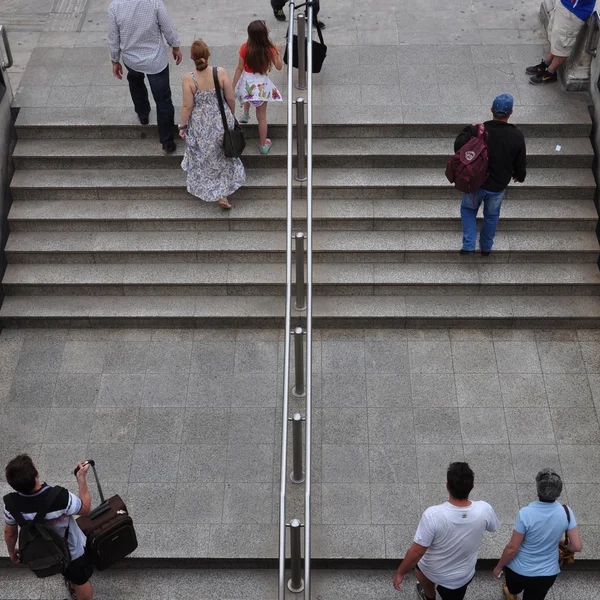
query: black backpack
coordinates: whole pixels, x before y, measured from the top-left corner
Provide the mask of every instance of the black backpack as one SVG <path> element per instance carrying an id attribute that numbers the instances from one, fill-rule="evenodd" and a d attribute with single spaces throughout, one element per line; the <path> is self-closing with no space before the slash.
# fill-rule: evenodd
<path id="1" fill-rule="evenodd" d="M 40 578 L 46 577 L 58 574 L 63 574 L 71 561 L 71 556 L 67 541 L 69 529 L 67 529 L 63 538 L 55 528 L 43 520 L 63 488 L 54 487 L 47 493 L 45 504 L 41 510 L 37 512 L 35 517 L 32 521 L 25 520 L 17 508 L 18 494 L 12 493 L 4 497 L 4 503 L 6 508 L 16 521 L 20 528 L 18 544 L 20 562 L 26 565 Z"/>

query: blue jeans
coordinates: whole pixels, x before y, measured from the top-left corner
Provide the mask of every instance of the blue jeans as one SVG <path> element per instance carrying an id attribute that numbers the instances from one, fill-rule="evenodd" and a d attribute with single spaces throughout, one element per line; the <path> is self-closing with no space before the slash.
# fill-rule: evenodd
<path id="1" fill-rule="evenodd" d="M 159 73 L 146 75 L 156 104 L 158 129 L 160 141 L 163 145 L 174 141 L 174 108 L 172 100 L 169 78 L 169 66 Z M 147 88 L 144 81 L 145 73 L 138 72 L 125 65 L 128 71 L 127 78 L 136 113 L 141 117 L 147 117 L 150 112 L 150 106 Z"/>
<path id="2" fill-rule="evenodd" d="M 484 220 L 480 234 L 480 249 L 485 252 L 491 251 L 500 214 L 501 206 L 505 191 L 497 192 L 490 192 L 480 188 L 473 193 L 467 193 L 463 195 L 461 206 L 461 216 L 463 235 L 462 250 L 474 251 L 476 246 L 477 232 L 477 223 L 476 219 L 479 208 L 483 201 L 484 206 L 483 211 Z"/>

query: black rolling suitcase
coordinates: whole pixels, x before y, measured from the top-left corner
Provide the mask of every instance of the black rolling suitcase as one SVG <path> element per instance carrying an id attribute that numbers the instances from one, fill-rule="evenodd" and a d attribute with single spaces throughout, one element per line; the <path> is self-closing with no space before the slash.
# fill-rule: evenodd
<path id="1" fill-rule="evenodd" d="M 132 520 L 128 513 L 126 505 L 118 494 L 105 501 L 93 460 L 88 460 L 84 464 L 89 463 L 94 473 L 100 498 L 101 504 L 87 515 L 78 518 L 77 523 L 87 538 L 87 552 L 95 568 L 101 571 L 129 555 L 137 548 L 138 544 Z"/>

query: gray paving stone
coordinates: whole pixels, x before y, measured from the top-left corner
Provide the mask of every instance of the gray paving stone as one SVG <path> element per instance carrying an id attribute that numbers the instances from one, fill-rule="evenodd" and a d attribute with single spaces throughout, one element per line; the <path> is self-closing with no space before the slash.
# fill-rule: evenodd
<path id="1" fill-rule="evenodd" d="M 323 522 L 324 525 L 350 525 L 371 524 L 371 508 L 370 493 L 371 487 L 367 484 L 332 484 L 322 484 Z"/>
<path id="2" fill-rule="evenodd" d="M 579 346 L 583 357 L 587 373 L 600 373 L 600 342 L 596 341 L 592 342 L 580 342 Z"/>
<path id="3" fill-rule="evenodd" d="M 65 343 L 61 341 L 53 341 L 41 340 L 35 341 L 25 340 L 22 346 L 17 367 L 18 371 L 38 374 L 45 373 L 57 373 L 59 370 Z"/>
<path id="4" fill-rule="evenodd" d="M 145 373 L 146 367 L 149 344 L 140 342 L 108 342 L 104 366 L 104 373 Z"/>
<path id="5" fill-rule="evenodd" d="M 454 444 L 461 443 L 461 426 L 459 418 L 459 411 L 455 408 L 440 408 L 436 409 L 414 409 L 415 437 L 417 444 Z"/>
<path id="6" fill-rule="evenodd" d="M 454 378 L 453 374 L 411 374 L 412 403 L 415 408 L 457 407 L 457 396 Z"/>
<path id="7" fill-rule="evenodd" d="M 462 439 L 465 444 L 504 444 L 508 443 L 508 435 L 505 418 L 504 410 L 497 408 L 460 408 L 460 426 L 462 435 Z"/>
<path id="8" fill-rule="evenodd" d="M 322 410 L 323 427 L 322 440 L 324 444 L 364 444 L 368 442 L 367 425 L 367 410 L 364 408 L 348 408 L 342 411 L 338 409 L 328 409 L 326 408 Z M 384 439 L 379 443 L 386 443 Z M 387 440 L 387 444 L 391 441 Z"/>
<path id="9" fill-rule="evenodd" d="M 362 372 L 333 372 L 329 373 L 323 373 L 321 377 L 321 405 L 326 408 L 333 407 L 364 407 L 367 403 L 368 399 L 367 390 L 367 376 Z"/>
<path id="10" fill-rule="evenodd" d="M 506 408 L 505 412 L 509 438 L 511 444 L 551 444 L 555 443 L 554 429 L 552 425 L 551 410 L 540 408 Z"/>
<path id="11" fill-rule="evenodd" d="M 243 374 L 235 373 L 233 380 L 233 392 L 231 398 L 231 405 L 234 407 L 240 407 L 244 406 L 253 407 L 276 407 L 279 403 L 282 392 L 277 381 L 277 375 L 264 373 L 258 374 Z"/>
<path id="12" fill-rule="evenodd" d="M 366 397 L 368 407 L 389 407 L 398 409 L 405 408 L 410 408 L 412 404 L 412 399 L 410 379 L 410 375 L 380 374 L 367 374 L 367 390 Z"/>
<path id="13" fill-rule="evenodd" d="M 364 373 L 366 369 L 365 354 L 365 347 L 364 342 L 354 341 L 332 341 L 326 340 L 321 342 L 322 348 L 322 373 L 340 373 L 344 372 L 357 373 Z"/>
<path id="14" fill-rule="evenodd" d="M 600 483 L 600 472 L 597 467 L 600 461 L 600 445 L 593 445 L 589 444 L 583 445 L 568 445 L 558 444 L 558 451 L 560 458 L 560 463 L 562 468 L 561 475 L 564 481 L 568 483 Z"/>
<path id="15" fill-rule="evenodd" d="M 36 464 L 42 480 L 53 481 L 61 481 L 70 480 L 74 481 L 73 475 L 73 471 L 78 462 L 86 459 L 87 443 L 79 444 L 52 443 L 54 444 L 43 444 L 41 448 L 39 459 Z"/>
<path id="16" fill-rule="evenodd" d="M 136 555 L 151 558 L 179 558 L 183 556 L 191 558 L 201 558 L 209 556 L 209 550 L 211 527 L 188 524 L 183 525 L 173 523 L 168 525 L 160 524 L 144 525 L 136 525 L 136 529 L 139 545 Z M 147 573 L 143 580 L 130 582 L 119 580 L 124 584 L 117 590 L 111 589 L 109 597 L 120 597 L 129 593 L 133 586 L 148 598 L 157 599 L 168 596 L 170 587 L 163 574 L 159 575 L 154 570 L 150 578 Z M 180 581 L 186 581 L 182 573 Z"/>
<path id="17" fill-rule="evenodd" d="M 512 444 L 510 448 L 512 459 L 512 464 L 516 482 L 530 484 L 535 481 L 535 477 L 539 471 L 545 468 L 550 468 L 561 474 L 564 480 L 564 470 L 561 470 L 561 463 L 556 445 L 530 445 Z"/>
<path id="18" fill-rule="evenodd" d="M 140 374 L 103 374 L 101 378 L 100 389 L 98 400 L 98 406 L 109 407 L 139 407 L 141 403 L 144 379 L 144 375 Z"/>
<path id="19" fill-rule="evenodd" d="M 420 491 L 421 511 L 425 511 L 428 507 L 441 504 L 448 500 L 448 493 L 445 482 L 443 484 L 439 483 L 435 484 L 428 484 L 420 483 L 419 486 Z"/>
<path id="20" fill-rule="evenodd" d="M 226 483 L 225 490 L 223 510 L 223 523 L 254 523 L 271 524 L 272 498 L 273 486 L 269 483 Z"/>
<path id="21" fill-rule="evenodd" d="M 89 409 L 51 409 L 43 440 L 48 443 L 59 441 L 72 444 L 79 443 L 83 443 L 87 444 L 90 436 L 93 424 L 94 411 Z"/>
<path id="22" fill-rule="evenodd" d="M 552 407 L 584 407 L 593 406 L 592 397 L 587 375 L 569 374 L 545 374 L 544 379 L 549 405 Z"/>
<path id="23" fill-rule="evenodd" d="M 203 340 L 194 342 L 192 351 L 191 364 L 191 373 L 233 373 L 235 347 L 235 343 L 227 341 L 207 341 Z"/>
<path id="24" fill-rule="evenodd" d="M 175 502 L 175 521 L 179 523 L 194 524 L 221 524 L 223 514 L 224 492 L 224 484 L 218 483 L 197 483 L 178 483 L 177 488 Z"/>
<path id="25" fill-rule="evenodd" d="M 597 410 L 600 406 L 600 375 L 593 375 L 588 375 L 588 380 L 590 387 L 593 400 Z"/>
<path id="26" fill-rule="evenodd" d="M 452 373 L 453 369 L 451 347 L 449 342 L 439 341 L 408 341 L 411 373 Z"/>
<path id="27" fill-rule="evenodd" d="M 510 446 L 506 445 L 480 444 L 482 445 L 464 445 L 464 451 L 465 461 L 469 463 L 475 474 L 476 485 L 483 483 L 515 483 L 515 477 L 513 471 Z"/>
<path id="28" fill-rule="evenodd" d="M 367 373 L 409 373 L 408 344 L 403 341 L 384 340 L 380 341 L 365 341 L 364 345 L 366 366 Z"/>
<path id="29" fill-rule="evenodd" d="M 322 449 L 322 483 L 369 483 L 369 449 L 367 445 L 339 445 L 323 444 Z"/>
<path id="30" fill-rule="evenodd" d="M 276 373 L 277 369 L 278 343 L 265 341 L 253 341 L 246 340 L 236 342 L 235 347 L 235 373 Z"/>
<path id="31" fill-rule="evenodd" d="M 229 446 L 227 453 L 227 464 L 225 481 L 239 483 L 273 483 L 274 454 L 275 450 L 274 444 L 239 445 L 239 444 Z"/>
<path id="32" fill-rule="evenodd" d="M 385 524 L 389 525 L 402 524 L 418 524 L 421 516 L 419 508 L 419 486 L 414 484 L 371 484 L 371 511 L 373 524 Z"/>
<path id="33" fill-rule="evenodd" d="M 447 469 L 450 463 L 458 461 L 462 463 L 465 459 L 462 444 L 444 445 L 429 444 L 431 445 L 417 445 L 417 460 L 419 483 L 445 483 L 447 479 Z"/>
<path id="34" fill-rule="evenodd" d="M 226 373 L 201 373 L 199 374 L 190 374 L 189 380 L 186 405 L 192 407 L 229 407 L 231 404 L 233 389 L 233 380 L 230 374 Z"/>
<path id="35" fill-rule="evenodd" d="M 255 444 L 274 443 L 275 435 L 275 413 L 274 409 L 262 408 L 248 408 L 244 409 L 232 409 L 228 431 L 228 442 L 230 445 L 237 444 Z"/>
<path id="36" fill-rule="evenodd" d="M 147 373 L 155 373 L 168 374 L 179 373 L 186 374 L 190 372 L 192 346 L 192 342 L 180 342 L 152 342 L 149 346 L 146 368 Z"/>
<path id="37" fill-rule="evenodd" d="M 228 436 L 230 425 L 230 410 L 219 408 L 191 408 L 187 407 L 185 413 L 182 443 L 187 444 L 201 444 L 218 445 L 227 443 Z"/>
<path id="38" fill-rule="evenodd" d="M 369 463 L 370 483 L 374 484 L 395 483 L 409 484 L 419 482 L 419 474 L 417 470 L 417 454 L 418 448 L 414 445 L 373 445 L 369 447 Z"/>
<path id="39" fill-rule="evenodd" d="M 54 393 L 53 407 L 58 408 L 94 408 L 98 400 L 101 376 L 99 374 L 83 373 L 62 373 L 58 375 Z"/>
<path id="40" fill-rule="evenodd" d="M 179 444 L 164 444 L 148 443 L 146 444 L 136 444 L 134 448 L 130 479 L 130 483 L 173 483 L 177 481 L 177 477 L 180 449 Z"/>
<path id="41" fill-rule="evenodd" d="M 494 346 L 499 373 L 541 373 L 541 369 L 537 346 L 534 342 L 499 341 L 495 341 Z"/>
<path id="42" fill-rule="evenodd" d="M 102 373 L 104 364 L 104 359 L 106 351 L 106 344 L 97 342 L 65 341 L 60 371 L 64 373 Z"/>
<path id="43" fill-rule="evenodd" d="M 277 548 L 278 526 L 274 525 L 237 523 L 215 526 L 211 530 L 211 538 L 209 555 L 213 557 L 232 558 L 242 556 L 264 558 L 272 558 L 274 554 L 273 548 Z M 198 593 L 195 586 L 194 594 Z"/>
<path id="44" fill-rule="evenodd" d="M 12 372 L 16 370 L 20 355 L 20 354 L 24 341 L 22 337 L 8 337 L 6 333 L 8 330 L 5 329 L 0 336 L 0 370 L 3 372 Z"/>
<path id="45" fill-rule="evenodd" d="M 13 405 L 8 405 L 0 414 L 0 438 L 2 445 L 6 444 L 12 447 L 16 444 L 28 444 L 41 443 L 43 440 L 50 413 L 49 409 L 43 408 Z"/>
<path id="46" fill-rule="evenodd" d="M 92 430 L 90 436 L 90 443 L 119 443 L 134 442 L 136 437 L 138 417 L 138 410 L 126 408 L 98 408 L 94 416 Z"/>
<path id="47" fill-rule="evenodd" d="M 133 457 L 133 443 L 89 443 L 87 449 L 87 456 L 95 460 L 97 464 L 97 468 L 102 484 L 118 482 L 125 484 L 129 482 L 130 473 Z"/>
<path id="48" fill-rule="evenodd" d="M 176 372 L 170 373 L 147 373 L 144 380 L 144 386 L 141 404 L 144 407 L 185 407 L 187 402 L 188 383 L 189 374 Z"/>
<path id="49" fill-rule="evenodd" d="M 14 384 L 15 372 L 0 372 L 0 407 L 6 405 L 10 400 L 11 396 L 11 392 Z"/>
<path id="50" fill-rule="evenodd" d="M 600 493 L 600 485 L 596 484 L 575 484 L 571 483 L 566 485 L 566 490 L 569 500 L 569 505 L 572 509 L 578 524 L 583 525 L 600 525 L 600 511 L 597 500 Z"/>
<path id="51" fill-rule="evenodd" d="M 595 410 L 590 408 L 554 408 L 550 410 L 554 424 L 554 428 L 556 439 L 559 444 L 596 444 L 600 443 L 600 430 L 597 415 Z"/>
<path id="52" fill-rule="evenodd" d="M 498 517 L 502 523 L 512 523 L 516 516 L 520 507 L 516 488 L 516 484 L 489 484 L 480 484 L 475 486 L 470 496 L 471 500 L 483 500 L 492 505 Z"/>
<path id="53" fill-rule="evenodd" d="M 505 407 L 547 407 L 548 403 L 543 376 L 540 374 L 499 374 L 502 398 Z"/>
<path id="54" fill-rule="evenodd" d="M 181 442 L 183 433 L 184 423 L 185 409 L 179 408 L 166 408 L 144 407 L 139 409 L 138 421 L 136 439 L 136 444 L 177 444 Z"/>
<path id="55" fill-rule="evenodd" d="M 578 342 L 537 342 L 543 373 L 585 373 L 585 367 Z"/>
<path id="56" fill-rule="evenodd" d="M 458 406 L 463 407 L 499 407 L 503 406 L 499 377 L 496 373 L 492 374 L 455 374 L 455 381 Z"/>
<path id="57" fill-rule="evenodd" d="M 454 369 L 454 373 L 497 373 L 496 361 L 493 343 L 488 341 L 477 342 L 471 341 L 465 342 L 452 342 L 452 354 Z"/>
<path id="58" fill-rule="evenodd" d="M 419 424 L 416 417 L 417 411 L 415 411 L 415 419 L 413 427 L 413 417 L 409 410 L 398 412 L 391 412 L 386 408 L 368 408 L 368 435 L 369 443 L 373 445 L 378 444 L 411 444 L 415 442 L 415 434 L 419 440 L 419 436 L 424 433 L 419 429 Z"/>
<path id="59" fill-rule="evenodd" d="M 10 403 L 23 407 L 30 407 L 49 408 L 52 404 L 53 397 L 57 378 L 57 374 L 44 373 L 40 374 L 30 373 L 17 373 L 13 381 L 13 385 L 10 394 Z"/>
<path id="60" fill-rule="evenodd" d="M 128 511 L 137 524 L 169 524 L 174 521 L 173 502 L 173 489 L 174 487 L 172 483 L 130 483 L 128 490 Z"/>
<path id="61" fill-rule="evenodd" d="M 183 482 L 216 482 L 225 482 L 227 463 L 227 445 L 193 444 L 186 444 L 181 446 L 178 474 L 178 481 Z"/>
<path id="62" fill-rule="evenodd" d="M 312 532 L 313 555 L 322 558 L 364 558 L 385 556 L 385 541 L 384 528 L 380 526 L 361 525 L 355 526 L 331 525 L 318 525 L 313 527 Z"/>

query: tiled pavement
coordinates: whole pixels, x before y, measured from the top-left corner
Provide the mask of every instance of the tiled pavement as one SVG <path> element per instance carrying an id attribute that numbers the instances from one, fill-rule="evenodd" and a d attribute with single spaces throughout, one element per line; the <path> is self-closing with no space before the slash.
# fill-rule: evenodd
<path id="1" fill-rule="evenodd" d="M 118 598 L 133 600 L 262 600 L 277 597 L 277 572 L 269 570 L 152 570 L 125 569 L 95 574 L 93 581 L 96 600 L 114 600 Z M 399 594 L 392 586 L 393 570 L 369 571 L 365 570 L 339 571 L 313 569 L 313 598 L 320 600 L 406 600 L 415 598 L 414 577 L 410 576 Z M 3 584 L 0 590 L 0 600 L 57 600 L 64 598 L 64 590 L 59 578 L 36 580 L 32 574 L 23 570 L 1 569 L 0 576 Z M 546 600 L 587 600 L 597 597 L 597 591 L 600 584 L 600 573 L 596 571 L 581 572 L 563 572 L 548 595 Z M 468 600 L 499 600 L 503 597 L 500 585 L 488 570 L 478 573 L 469 587 L 467 596 Z M 287 593 L 289 600 L 300 596 Z"/>
<path id="2" fill-rule="evenodd" d="M 316 330 L 314 349 L 314 497 L 315 557 L 395 557 L 403 553 L 423 508 L 444 499 L 444 469 L 450 460 L 468 460 L 478 477 L 474 497 L 491 501 L 504 525 L 501 535 L 489 537 L 483 554 L 495 557 L 509 532 L 517 509 L 533 499 L 533 477 L 539 468 L 551 466 L 563 473 L 567 497 L 581 525 L 591 533 L 600 529 L 598 461 L 600 457 L 600 335 L 597 331 L 451 330 Z M 128 503 L 141 535 L 140 556 L 276 556 L 281 379 L 283 346 L 280 331 L 263 330 L 4 330 L 0 336 L 0 462 L 21 450 L 33 454 L 45 479 L 73 486 L 70 468 L 82 457 L 96 458 L 107 492 L 119 492 Z M 301 512 L 300 490 L 292 489 L 288 517 Z M 597 541 L 588 542 L 584 557 L 600 557 Z"/>

